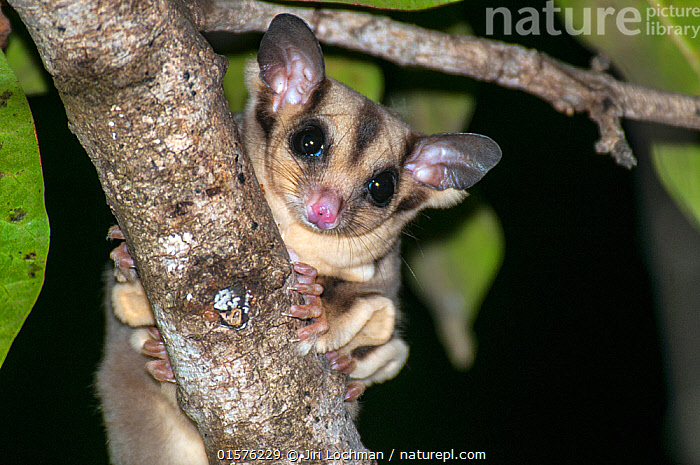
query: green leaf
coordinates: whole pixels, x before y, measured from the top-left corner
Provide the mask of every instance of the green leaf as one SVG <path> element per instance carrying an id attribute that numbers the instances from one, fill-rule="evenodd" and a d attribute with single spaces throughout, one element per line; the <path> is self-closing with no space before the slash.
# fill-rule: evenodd
<path id="1" fill-rule="evenodd" d="M 245 87 L 244 70 L 246 60 L 255 58 L 254 52 L 244 52 L 246 53 L 227 54 L 229 65 L 228 70 L 223 81 L 223 86 L 225 95 L 232 113 L 242 112 L 244 110 L 246 101 L 248 97 L 248 93 Z"/>
<path id="2" fill-rule="evenodd" d="M 576 37 L 603 52 L 630 81 L 640 84 L 684 93 L 697 94 L 700 87 L 700 35 L 694 36 L 693 26 L 700 29 L 700 17 L 690 16 L 671 16 L 670 12 L 659 18 L 658 9 L 670 5 L 662 0 L 651 2 L 644 0 L 557 0 L 560 5 L 570 10 L 563 9 L 560 15 L 565 23 L 569 21 L 576 30 L 584 30 L 587 14 L 590 18 L 589 29 Z M 674 8 L 698 8 L 697 0 L 678 0 L 673 2 Z M 598 14 L 606 8 L 613 8 L 611 15 Z M 619 25 L 618 20 L 625 18 L 632 20 Z M 669 28 L 673 28 L 674 33 L 669 33 Z"/>
<path id="3" fill-rule="evenodd" d="M 446 348 L 451 361 L 456 368 L 464 369 L 471 365 L 475 352 L 476 343 L 471 328 L 480 306 L 502 262 L 504 253 L 504 235 L 499 221 L 494 211 L 489 207 L 482 204 L 470 215 L 465 218 L 459 226 L 449 237 L 430 241 L 408 254 L 407 261 L 415 277 L 412 283 L 416 292 L 427 302 L 434 317 L 440 338 Z"/>
<path id="4" fill-rule="evenodd" d="M 32 53 L 29 47 L 23 38 L 17 35 L 10 35 L 9 42 L 6 51 L 6 58 L 10 67 L 19 81 L 24 94 L 29 96 L 36 95 L 40 95 L 48 92 L 48 84 L 46 79 L 46 75 L 36 55 Z"/>
<path id="5" fill-rule="evenodd" d="M 318 2 L 315 0 L 301 0 L 302 3 L 309 2 L 319 6 L 320 3 L 329 4 L 333 3 L 376 8 L 381 9 L 406 10 L 419 10 L 431 8 L 458 2 L 460 0 L 358 0 L 329 0 L 322 2 Z"/>
<path id="6" fill-rule="evenodd" d="M 376 102 L 380 101 L 384 92 L 384 79 L 383 74 L 379 66 L 375 62 L 339 55 L 330 54 L 325 56 L 326 66 L 326 74 L 331 77 L 345 84 Z"/>
<path id="7" fill-rule="evenodd" d="M 662 183 L 687 216 L 695 222 L 695 226 L 700 230 L 700 144 L 675 145 L 658 143 L 653 145 L 653 160 L 656 171 Z"/>
<path id="8" fill-rule="evenodd" d="M 36 300 L 43 284 L 49 241 L 49 225 L 44 203 L 44 190 L 39 153 L 32 117 L 27 101 L 3 54 L 0 52 L 0 363 L 4 361 L 9 348 Z"/>
<path id="9" fill-rule="evenodd" d="M 599 50 L 610 59 L 629 81 L 639 84 L 692 95 L 700 95 L 700 16 L 692 13 L 700 11 L 697 0 L 676 0 L 671 3 L 661 0 L 652 2 L 641 0 L 599 0 L 591 2 L 586 0 L 558 0 L 559 5 L 572 9 L 561 11 L 564 20 L 582 31 L 585 21 L 584 8 L 591 9 L 589 33 L 578 36 Z M 697 162 L 697 155 L 700 151 L 700 144 L 655 143 L 651 148 L 657 175 L 673 198 L 692 223 L 700 228 L 700 200 L 698 196 L 698 185 L 700 181 L 700 166 Z M 614 13 L 606 17 L 604 33 L 597 13 L 599 8 L 614 8 Z M 623 28 L 616 23 L 620 15 L 640 19 L 625 23 Z"/>

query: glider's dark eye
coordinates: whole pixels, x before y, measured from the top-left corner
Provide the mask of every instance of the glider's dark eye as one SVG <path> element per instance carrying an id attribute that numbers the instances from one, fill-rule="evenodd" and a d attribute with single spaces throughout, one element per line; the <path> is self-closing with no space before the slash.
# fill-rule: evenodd
<path id="1" fill-rule="evenodd" d="M 314 159 L 322 157 L 326 144 L 324 131 L 316 124 L 309 124 L 296 132 L 291 138 L 291 149 L 296 156 L 309 159 Z"/>
<path id="2" fill-rule="evenodd" d="M 386 206 L 391 200 L 395 191 L 395 184 L 396 182 L 394 173 L 388 170 L 377 173 L 369 182 L 367 186 L 368 192 L 371 199 L 377 206 Z"/>

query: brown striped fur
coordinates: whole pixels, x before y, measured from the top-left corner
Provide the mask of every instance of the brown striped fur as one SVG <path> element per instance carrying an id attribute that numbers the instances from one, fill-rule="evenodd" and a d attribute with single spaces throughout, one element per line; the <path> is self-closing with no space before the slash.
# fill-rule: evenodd
<path id="1" fill-rule="evenodd" d="M 497 145 L 484 136 L 447 134 L 424 137 L 413 131 L 390 111 L 341 83 L 325 76 L 322 53 L 313 35 L 301 20 L 290 15 L 279 15 L 270 27 L 272 40 L 263 39 L 258 61 L 251 60 L 247 65 L 246 80 L 250 95 L 243 126 L 244 142 L 285 243 L 305 262 L 316 268 L 325 291 L 320 298 L 329 324 L 328 332 L 300 343 L 300 351 L 338 352 L 354 356 L 359 367 L 350 376 L 368 385 L 394 376 L 405 362 L 407 348 L 397 335 L 398 307 L 397 294 L 400 278 L 399 239 L 403 227 L 424 207 L 449 207 L 466 197 L 464 189 L 480 179 L 501 156 Z M 311 200 L 326 191 L 339 202 L 337 224 L 329 229 L 320 228 L 307 214 Z M 320 128 L 324 135 L 324 147 L 318 156 L 300 156 L 293 147 L 294 136 L 310 126 Z M 391 172 L 397 188 L 387 204 L 378 204 L 369 199 L 367 186 L 377 173 Z M 415 174 L 424 166 L 437 167 L 427 179 Z M 386 350 L 356 350 L 368 342 L 375 347 L 387 345 Z M 366 363 L 362 354 L 379 354 Z M 470 155 L 457 153 L 461 150 L 473 151 Z M 296 43 L 304 44 L 303 50 Z"/>
<path id="2" fill-rule="evenodd" d="M 449 207 L 466 197 L 465 190 L 480 179 L 501 158 L 497 144 L 485 137 L 471 134 L 441 134 L 422 137 L 385 108 L 335 80 L 326 77 L 321 49 L 312 32 L 300 19 L 289 15 L 276 16 L 261 44 L 258 60 L 248 63 L 246 74 L 250 97 L 244 117 L 237 118 L 244 145 L 286 245 L 304 262 L 318 269 L 317 283 L 323 285 L 322 307 L 329 329 L 299 343 L 299 351 L 338 352 L 356 361 L 349 377 L 365 386 L 395 377 L 406 361 L 409 351 L 399 332 L 400 235 L 404 226 L 424 207 Z M 178 409 L 171 384 L 161 386 L 141 368 L 147 359 L 139 353 L 144 329 L 134 328 L 145 321 L 153 325 L 149 304 L 136 281 L 137 293 L 132 283 L 118 283 L 110 287 L 112 309 L 108 304 L 108 333 L 104 359 L 98 374 L 98 390 L 103 406 L 113 462 L 123 464 L 152 463 L 207 463 L 193 423 Z M 325 134 L 321 155 L 300 157 L 293 147 L 295 136 L 311 125 Z M 328 228 L 312 220 L 309 211 L 311 197 L 328 196 L 337 210 L 337 222 Z M 395 183 L 393 194 L 384 202 L 369 194 L 371 182 L 382 177 Z"/>

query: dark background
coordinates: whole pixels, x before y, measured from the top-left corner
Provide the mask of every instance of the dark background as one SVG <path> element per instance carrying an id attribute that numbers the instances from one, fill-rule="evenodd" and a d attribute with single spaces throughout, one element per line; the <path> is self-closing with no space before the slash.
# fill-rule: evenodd
<path id="1" fill-rule="evenodd" d="M 593 153 L 598 129 L 584 116 L 566 117 L 535 97 L 493 85 L 478 84 L 478 106 L 469 130 L 488 135 L 502 145 L 503 161 L 474 190 L 475 196 L 491 204 L 502 222 L 506 241 L 505 262 L 475 324 L 480 348 L 473 368 L 464 374 L 453 370 L 437 340 L 432 319 L 410 291 L 405 290 L 406 339 L 411 347 L 410 360 L 397 379 L 372 388 L 363 396 L 359 427 L 365 444 L 374 451 L 450 450 L 486 452 L 489 463 L 609 463 L 624 464 L 665 463 L 663 420 L 666 403 L 665 379 L 650 282 L 640 243 L 635 178 L 640 174 L 617 167 L 611 158 Z M 113 221 L 90 161 L 68 129 L 64 111 L 56 93 L 30 100 L 39 136 L 46 187 L 46 201 L 53 231 L 45 284 L 35 308 L 15 342 L 0 373 L 0 463 L 106 463 L 106 449 L 98 407 L 92 393 L 93 374 L 100 357 L 103 325 L 101 275 L 111 247 L 104 237 Z M 542 50 L 569 63 L 587 67 L 591 54 L 564 35 L 499 38 Z M 453 6 L 439 14 L 466 16 L 478 35 L 484 35 L 484 2 Z M 648 157 L 643 143 L 632 147 L 640 158 Z M 431 230 L 430 214 L 415 231 Z M 388 78 L 399 70 L 385 63 Z"/>

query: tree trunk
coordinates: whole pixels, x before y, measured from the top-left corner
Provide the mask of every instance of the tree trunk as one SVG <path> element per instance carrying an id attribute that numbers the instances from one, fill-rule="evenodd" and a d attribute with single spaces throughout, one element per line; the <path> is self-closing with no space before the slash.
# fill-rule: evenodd
<path id="1" fill-rule="evenodd" d="M 286 251 L 248 160 L 242 153 L 235 125 L 223 95 L 221 81 L 226 70 L 226 60 L 216 55 L 195 28 L 187 7 L 175 0 L 142 1 L 138 0 L 10 0 L 28 28 L 64 102 L 70 125 L 94 163 L 109 203 L 125 235 L 168 350 L 179 387 L 178 394 L 183 410 L 197 423 L 211 463 L 217 463 L 218 450 L 279 450 L 283 462 L 289 449 L 341 451 L 364 449 L 343 404 L 344 384 L 340 374 L 331 374 L 323 357 L 313 354 L 302 358 L 294 354 L 294 324 L 280 313 L 289 308 L 291 272 Z"/>

